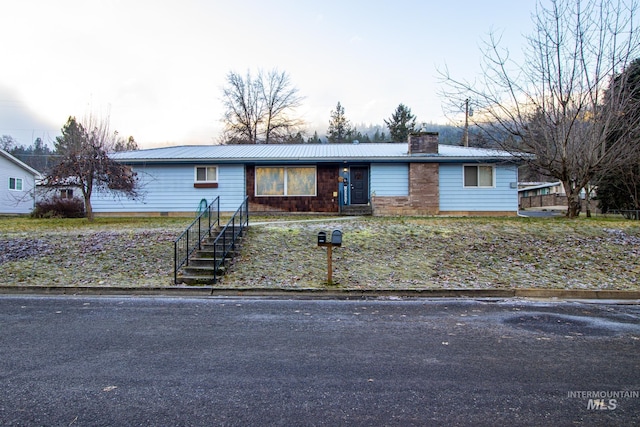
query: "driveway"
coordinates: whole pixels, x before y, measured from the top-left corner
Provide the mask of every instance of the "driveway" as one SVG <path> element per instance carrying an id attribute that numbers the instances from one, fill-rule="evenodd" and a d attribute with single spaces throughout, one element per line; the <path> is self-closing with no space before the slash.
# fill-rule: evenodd
<path id="1" fill-rule="evenodd" d="M 531 210 L 522 210 L 518 212 L 518 216 L 528 217 L 543 218 L 563 216 L 564 212 L 557 210 L 546 210 L 542 211 L 542 210 L 537 211 Z"/>

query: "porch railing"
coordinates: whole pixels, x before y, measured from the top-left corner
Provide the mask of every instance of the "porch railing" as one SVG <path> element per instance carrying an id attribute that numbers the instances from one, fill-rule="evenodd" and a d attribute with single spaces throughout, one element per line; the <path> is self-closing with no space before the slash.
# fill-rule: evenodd
<path id="1" fill-rule="evenodd" d="M 215 264 L 213 269 L 214 283 L 217 283 L 219 272 L 223 264 L 231 251 L 235 250 L 237 241 L 243 234 L 244 229 L 249 225 L 248 196 L 245 199 L 226 225 L 221 230 L 213 243 Z"/>
<path id="2" fill-rule="evenodd" d="M 211 237 L 213 228 L 219 227 L 220 223 L 220 204 L 219 197 L 216 197 L 195 219 L 186 229 L 174 242 L 174 283 L 177 283 L 177 278 L 178 272 L 184 265 L 188 265 L 189 258 L 194 251 L 201 249 L 201 244 L 205 237 Z"/>

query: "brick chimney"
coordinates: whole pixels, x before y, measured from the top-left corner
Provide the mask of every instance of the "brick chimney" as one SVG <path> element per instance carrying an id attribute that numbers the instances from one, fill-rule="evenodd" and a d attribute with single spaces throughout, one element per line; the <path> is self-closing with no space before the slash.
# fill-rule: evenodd
<path id="1" fill-rule="evenodd" d="M 434 154 L 438 153 L 438 144 L 439 136 L 438 132 L 420 132 L 418 133 L 413 133 L 409 135 L 409 140 L 408 145 L 409 151 L 409 155 L 420 154 Z"/>

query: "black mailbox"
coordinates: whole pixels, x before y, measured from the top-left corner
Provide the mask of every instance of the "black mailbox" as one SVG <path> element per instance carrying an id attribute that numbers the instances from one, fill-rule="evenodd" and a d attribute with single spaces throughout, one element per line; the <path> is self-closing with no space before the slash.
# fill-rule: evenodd
<path id="1" fill-rule="evenodd" d="M 325 232 L 321 231 L 322 232 L 319 232 L 317 237 L 318 239 L 318 244 L 325 244 L 326 242 L 326 237 L 327 237 Z"/>
<path id="2" fill-rule="evenodd" d="M 342 240 L 342 232 L 339 230 L 335 230 L 332 232 L 331 239 L 331 244 L 337 246 L 341 246 Z"/>

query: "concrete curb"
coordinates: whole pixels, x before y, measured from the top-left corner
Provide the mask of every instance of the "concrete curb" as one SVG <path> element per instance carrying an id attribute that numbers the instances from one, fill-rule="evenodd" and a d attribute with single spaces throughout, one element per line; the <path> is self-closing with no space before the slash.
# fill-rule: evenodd
<path id="1" fill-rule="evenodd" d="M 281 289 L 259 288 L 244 289 L 186 286 L 158 287 L 150 288 L 112 287 L 71 287 L 49 286 L 0 286 L 0 294 L 61 295 L 100 295 L 123 296 L 151 296 L 236 297 L 278 297 L 283 298 L 356 299 L 388 297 L 421 298 L 529 298 L 552 299 L 625 300 L 637 300 L 640 304 L 640 291 L 603 290 L 545 289 L 526 288 L 518 289 L 436 289 L 414 290 L 352 290 L 330 289 Z"/>

